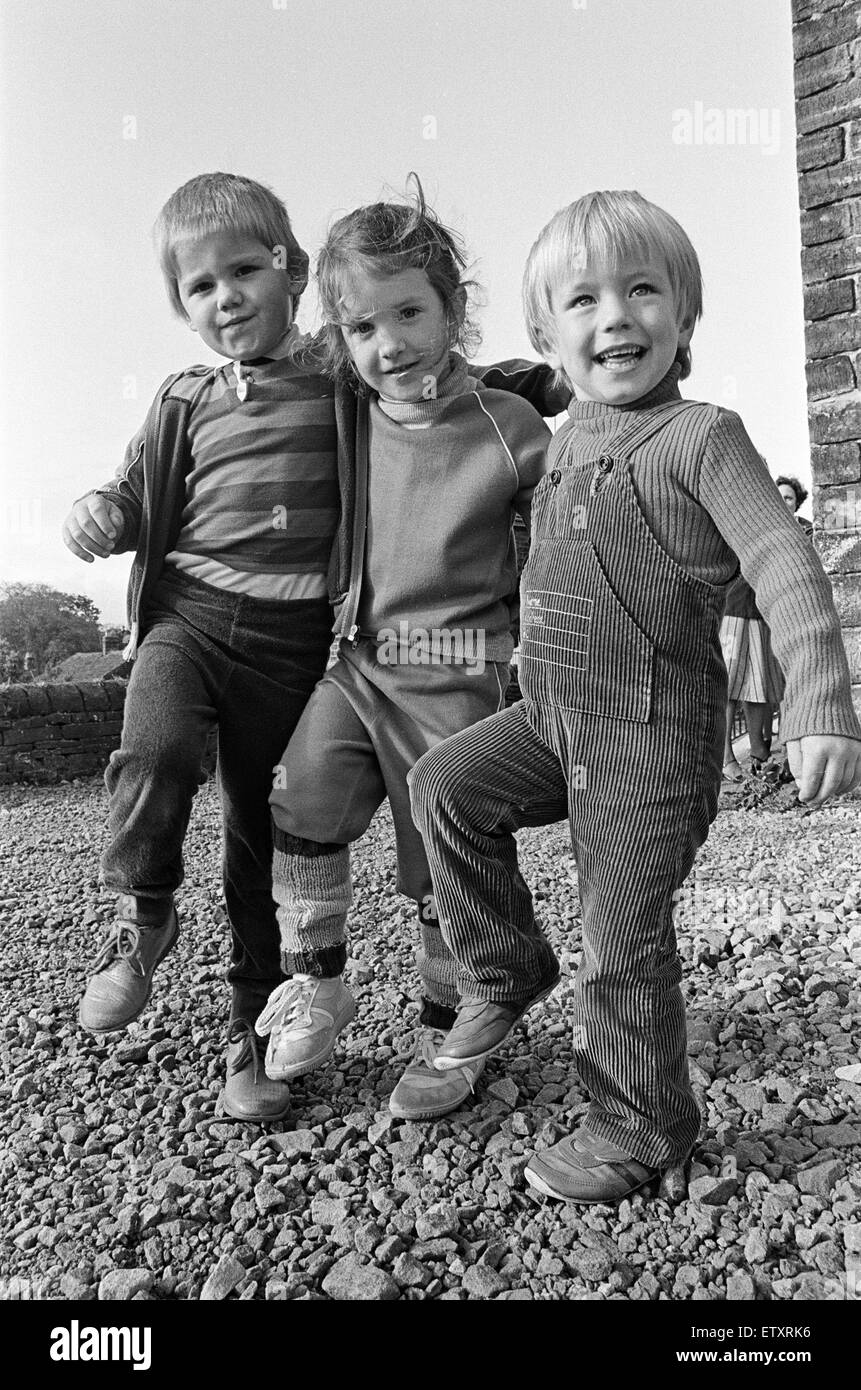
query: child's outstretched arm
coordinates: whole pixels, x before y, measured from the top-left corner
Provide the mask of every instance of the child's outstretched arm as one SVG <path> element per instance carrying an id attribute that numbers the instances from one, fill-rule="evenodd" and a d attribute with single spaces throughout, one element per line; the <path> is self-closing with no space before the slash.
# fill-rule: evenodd
<path id="1" fill-rule="evenodd" d="M 799 799 L 812 811 L 824 804 L 830 797 L 848 793 L 861 783 L 861 741 L 838 735 L 809 735 L 787 743 L 786 747 L 791 771 L 799 787 Z"/>
<path id="2" fill-rule="evenodd" d="M 143 457 L 146 429 L 145 424 L 132 439 L 126 449 L 123 462 L 112 479 L 75 501 L 63 524 L 62 533 L 64 542 L 75 555 L 89 563 L 96 557 L 106 558 L 110 554 L 125 551 L 135 547 L 141 522 L 143 491 Z"/>
<path id="3" fill-rule="evenodd" d="M 737 414 L 719 409 L 700 463 L 699 500 L 740 562 L 742 574 L 754 590 L 758 606 L 771 631 L 772 646 L 787 681 L 782 705 L 781 731 L 800 790 L 800 797 L 811 810 L 858 784 L 861 727 L 853 706 L 848 663 L 830 584 L 818 556 L 788 510 Z"/>

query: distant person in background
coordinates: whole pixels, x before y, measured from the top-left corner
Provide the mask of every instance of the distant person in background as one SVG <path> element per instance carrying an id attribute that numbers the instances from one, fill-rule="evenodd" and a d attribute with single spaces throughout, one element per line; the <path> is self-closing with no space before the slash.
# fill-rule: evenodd
<path id="1" fill-rule="evenodd" d="M 814 524 L 809 518 L 797 515 L 798 511 L 808 496 L 808 491 L 796 477 L 781 475 L 776 480 L 778 488 L 783 499 L 796 516 L 796 520 L 809 538 L 813 538 Z"/>
<path id="2" fill-rule="evenodd" d="M 723 761 L 723 778 L 729 781 L 740 781 L 744 772 L 735 758 L 732 741 L 732 728 L 738 701 L 743 702 L 750 743 L 751 769 L 756 774 L 771 754 L 773 707 L 780 703 L 784 689 L 784 677 L 771 649 L 769 630 L 757 607 L 753 591 L 740 574 L 729 586 L 720 631 L 721 648 L 728 674 L 728 692 L 727 717 Z"/>
<path id="3" fill-rule="evenodd" d="M 795 518 L 808 538 L 812 541 L 814 530 L 814 523 L 808 518 L 798 514 L 800 508 L 809 496 L 808 491 L 797 477 L 780 475 L 776 480 L 777 487 L 784 501 L 794 514 Z M 788 765 L 788 760 L 784 759 L 780 773 L 781 782 L 792 780 Z"/>
<path id="4" fill-rule="evenodd" d="M 732 730 L 738 701 L 744 704 L 751 756 L 751 771 L 756 775 L 770 756 L 774 711 L 783 695 L 784 677 L 771 649 L 769 630 L 756 605 L 754 592 L 740 573 L 728 588 L 720 633 L 721 648 L 728 673 L 728 696 L 723 763 L 723 779 L 737 783 L 745 775 L 733 752 Z M 799 488 L 801 494 L 798 506 L 808 495 L 797 481 L 784 478 L 777 481 Z"/>

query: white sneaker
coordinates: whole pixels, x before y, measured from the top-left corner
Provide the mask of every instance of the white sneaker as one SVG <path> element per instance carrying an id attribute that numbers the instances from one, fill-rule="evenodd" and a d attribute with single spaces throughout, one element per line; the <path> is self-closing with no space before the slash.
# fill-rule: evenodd
<path id="1" fill-rule="evenodd" d="M 355 1015 L 356 1003 L 339 976 L 333 979 L 321 979 L 306 975 L 296 975 L 275 989 L 255 1023 L 255 1030 L 261 1037 L 269 1035 L 265 1064 L 266 1075 L 273 1080 L 284 1080 L 310 1072 L 326 1061 L 332 1054 L 338 1034 Z"/>
<path id="2" fill-rule="evenodd" d="M 394 1116 L 407 1119 L 429 1119 L 446 1114 L 460 1107 L 474 1091 L 475 1083 L 485 1066 L 485 1058 L 442 1072 L 434 1067 L 435 1058 L 446 1037 L 445 1031 L 421 1026 L 417 1029 L 413 1058 L 390 1096 L 389 1109 Z"/>

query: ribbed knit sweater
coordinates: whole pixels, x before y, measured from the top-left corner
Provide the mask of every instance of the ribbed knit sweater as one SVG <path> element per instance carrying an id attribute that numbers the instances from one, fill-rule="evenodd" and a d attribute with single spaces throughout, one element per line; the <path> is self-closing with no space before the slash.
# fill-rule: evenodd
<path id="1" fill-rule="evenodd" d="M 789 511 L 737 414 L 705 403 L 700 408 L 680 413 L 632 455 L 632 479 L 643 516 L 662 547 L 685 571 L 715 585 L 727 585 L 739 567 L 755 592 L 757 605 L 771 630 L 772 646 L 787 679 L 780 734 L 787 741 L 814 734 L 840 734 L 861 740 L 861 729 L 852 704 L 848 666 L 828 578 L 815 551 Z M 676 364 L 649 395 L 626 407 L 572 399 L 568 420 L 552 441 L 550 455 L 556 465 L 583 465 L 613 451 L 614 441 L 629 424 L 632 411 L 642 412 L 680 398 Z"/>

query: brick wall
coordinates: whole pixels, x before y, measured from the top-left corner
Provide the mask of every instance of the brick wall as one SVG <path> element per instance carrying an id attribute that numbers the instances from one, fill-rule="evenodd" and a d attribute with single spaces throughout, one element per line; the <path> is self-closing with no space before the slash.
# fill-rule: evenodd
<path id="1" fill-rule="evenodd" d="M 861 269 L 861 9 L 855 0 L 793 0 L 797 141 L 810 436 L 817 546 L 833 585 L 852 674 L 855 702 L 861 712 L 861 404 L 861 314 L 859 310 L 859 273 Z"/>
<path id="2" fill-rule="evenodd" d="M 112 751 L 119 747 L 127 682 L 111 680 L 105 682 L 69 683 L 50 685 L 14 685 L 0 688 L 0 785 L 16 782 L 50 782 L 102 773 Z M 216 737 L 213 732 L 204 762 L 206 769 L 211 772 L 216 760 Z"/>

